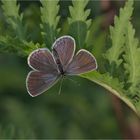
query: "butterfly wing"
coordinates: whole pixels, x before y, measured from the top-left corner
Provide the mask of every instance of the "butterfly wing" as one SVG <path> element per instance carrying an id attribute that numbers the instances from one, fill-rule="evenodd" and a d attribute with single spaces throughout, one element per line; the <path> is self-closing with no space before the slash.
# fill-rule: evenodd
<path id="1" fill-rule="evenodd" d="M 83 49 L 81 49 L 74 57 L 70 64 L 68 66 L 66 72 L 66 74 L 71 75 L 75 75 L 84 73 L 97 69 L 97 63 L 95 57 L 89 52 Z"/>
<path id="2" fill-rule="evenodd" d="M 58 81 L 60 77 L 58 75 L 54 74 L 47 73 L 47 74 L 43 72 L 36 71 L 33 71 L 29 72 L 29 73 L 26 80 L 26 85 L 28 93 L 33 97 L 34 97 L 41 94 L 42 93 L 50 88 Z"/>
<path id="3" fill-rule="evenodd" d="M 29 66 L 35 71 L 31 71 L 28 75 L 26 81 L 26 86 L 29 93 L 32 97 L 36 96 L 42 93 L 47 90 L 57 82 L 59 78 L 59 73 L 57 67 L 57 66 L 53 57 L 51 53 L 48 49 L 44 48 L 42 48 L 34 51 L 29 55 L 28 59 L 28 62 Z"/>
<path id="4" fill-rule="evenodd" d="M 71 61 L 73 57 L 75 50 L 75 41 L 72 37 L 68 36 L 64 36 L 59 38 L 54 42 L 54 43 L 52 47 L 53 51 L 53 54 L 56 61 L 57 63 L 57 59 L 59 62 L 59 59 L 61 64 L 63 67 L 64 72 L 67 66 Z"/>
<path id="5" fill-rule="evenodd" d="M 34 70 L 46 72 L 51 73 L 58 73 L 57 66 L 53 57 L 50 51 L 46 48 L 42 48 L 38 49 L 34 51 L 29 55 L 28 60 L 28 65 Z"/>

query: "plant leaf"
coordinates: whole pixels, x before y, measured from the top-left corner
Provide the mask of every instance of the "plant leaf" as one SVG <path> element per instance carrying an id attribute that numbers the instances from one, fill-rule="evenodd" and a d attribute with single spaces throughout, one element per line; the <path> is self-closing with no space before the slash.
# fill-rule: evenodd
<path id="1" fill-rule="evenodd" d="M 69 7 L 70 14 L 70 18 L 68 18 L 69 28 L 69 34 L 75 38 L 77 44 L 77 48 L 84 48 L 84 46 L 87 34 L 88 29 L 91 24 L 91 19 L 87 19 L 90 13 L 90 10 L 85 10 L 86 7 L 89 1 L 90 0 L 78 1 L 73 0 L 72 3 L 74 5 Z"/>
<path id="2" fill-rule="evenodd" d="M 130 88 L 133 92 L 133 88 L 135 88 L 139 83 L 140 85 L 140 61 L 139 63 L 140 57 L 140 48 L 138 46 L 139 42 L 137 41 L 139 40 L 134 37 L 135 35 L 135 31 L 132 26 L 130 22 L 129 21 L 127 28 L 128 26 L 126 37 L 126 45 L 124 59 L 125 59 L 125 63 L 124 65 L 126 73 L 129 74 L 128 78 L 128 82 L 132 84 Z"/>
<path id="3" fill-rule="evenodd" d="M 95 41 L 97 37 L 96 36 L 97 33 L 101 28 L 102 17 L 99 17 L 97 18 L 93 21 L 92 22 L 89 30 L 88 31 L 87 36 L 85 41 L 86 45 L 86 47 L 90 49 L 91 47 L 91 49 L 94 47 L 92 47 L 94 43 L 94 41 Z"/>
<path id="4" fill-rule="evenodd" d="M 70 6 L 69 9 L 71 17 L 68 19 L 70 25 L 72 22 L 79 21 L 81 21 L 86 22 L 87 26 L 88 27 L 89 27 L 91 23 L 91 19 L 87 20 L 88 17 L 90 13 L 90 9 L 86 10 L 84 10 L 87 5 L 89 1 L 89 0 L 80 1 L 76 0 L 77 1 L 73 0 L 72 1 L 73 6 Z"/>
<path id="5" fill-rule="evenodd" d="M 57 34 L 59 30 L 57 30 L 57 27 L 59 20 L 60 17 L 58 16 L 59 6 L 58 4 L 59 0 L 53 0 L 55 1 L 47 0 L 42 0 L 40 1 L 42 5 L 43 6 L 39 9 L 41 9 L 41 16 L 42 24 L 41 24 L 43 39 L 44 37 L 44 42 L 46 42 L 47 46 L 50 47 L 51 47 L 51 46 L 55 40 L 57 36 Z"/>
<path id="6" fill-rule="evenodd" d="M 126 43 L 125 48 L 126 46 L 125 51 L 125 53 L 123 57 L 125 61 L 124 66 L 126 74 L 128 74 L 127 84 L 128 83 L 130 83 L 130 85 L 127 92 L 128 95 L 132 100 L 135 105 L 140 112 L 140 61 L 139 63 L 140 57 L 140 48 L 138 46 L 139 44 L 138 39 L 135 38 L 135 31 L 132 26 L 130 22 L 128 22 L 127 26 Z"/>
<path id="7" fill-rule="evenodd" d="M 112 47 L 107 51 L 105 55 L 106 59 L 108 59 L 109 63 L 115 62 L 118 67 L 122 62 L 121 58 L 119 58 L 123 51 L 124 44 L 125 40 L 126 29 L 126 25 L 129 21 L 131 17 L 133 10 L 133 2 L 135 1 L 131 0 L 128 0 L 126 3 L 124 8 L 122 9 L 121 7 L 119 17 L 116 16 L 114 22 L 114 27 L 111 26 L 110 28 L 110 32 L 112 43 Z"/>
<path id="8" fill-rule="evenodd" d="M 118 97 L 128 105 L 136 114 L 140 115 L 140 108 L 138 111 L 138 109 L 135 105 L 132 99 L 126 95 L 126 91 L 123 88 L 123 83 L 120 83 L 120 81 L 118 81 L 118 78 L 113 78 L 112 75 L 111 77 L 109 73 L 101 74 L 96 71 L 94 71 L 89 73 L 83 74 L 82 73 L 81 77 L 85 78 L 101 86 L 106 89 L 111 93 Z"/>
<path id="9" fill-rule="evenodd" d="M 56 15 L 58 15 L 59 7 L 58 3 L 60 1 L 58 0 L 53 0 L 55 1 L 47 0 L 42 0 L 40 1 L 43 7 L 39 8 L 41 9 L 41 17 L 42 23 L 45 23 L 50 25 L 48 26 L 53 26 L 54 29 L 56 29 L 58 22 L 60 17 Z"/>
<path id="10" fill-rule="evenodd" d="M 79 21 L 75 22 L 71 23 L 71 24 L 69 28 L 69 35 L 70 35 L 75 38 L 76 42 L 76 48 L 79 49 L 84 47 L 85 39 L 86 39 L 87 27 L 86 23 L 85 23 L 81 21 Z"/>
<path id="11" fill-rule="evenodd" d="M 3 3 L 2 7 L 4 14 L 8 23 L 11 27 L 13 30 L 15 36 L 22 40 L 25 40 L 26 38 L 26 29 L 23 24 L 22 22 L 23 16 L 23 14 L 19 14 L 19 10 L 20 6 L 18 5 L 17 4 L 17 0 L 11 0 L 13 1 L 7 0 L 2 0 L 2 5 Z"/>
<path id="12" fill-rule="evenodd" d="M 29 53 L 38 48 L 41 48 L 45 46 L 39 44 L 39 43 L 34 44 L 31 40 L 31 42 L 23 41 L 19 40 L 18 38 L 14 38 L 9 36 L 1 36 L 0 39 L 0 52 L 8 52 L 16 54 L 20 56 L 28 56 L 29 54 Z"/>
<path id="13" fill-rule="evenodd" d="M 17 20 L 18 18 L 22 19 L 22 17 L 23 16 L 19 15 L 19 5 L 17 5 L 17 0 L 11 0 L 13 1 L 7 0 L 1 0 L 3 5 L 2 6 L 3 12 L 4 10 L 4 15 L 7 17 L 15 17 Z"/>

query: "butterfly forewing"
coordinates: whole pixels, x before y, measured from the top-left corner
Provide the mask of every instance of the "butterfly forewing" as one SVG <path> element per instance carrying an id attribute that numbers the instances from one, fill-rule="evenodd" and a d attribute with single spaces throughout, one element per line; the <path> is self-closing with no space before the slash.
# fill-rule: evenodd
<path id="1" fill-rule="evenodd" d="M 35 70 L 46 72 L 51 73 L 58 73 L 57 66 L 51 53 L 48 49 L 44 48 L 39 48 L 41 49 L 38 49 L 34 51 L 29 55 L 28 59 L 28 63 L 31 68 Z"/>
<path id="2" fill-rule="evenodd" d="M 66 72 L 66 74 L 71 75 L 81 74 L 84 73 L 97 69 L 97 65 L 96 60 L 92 54 L 87 51 L 83 49 L 81 49 L 74 57 L 70 64 L 68 66 Z"/>
<path id="3" fill-rule="evenodd" d="M 53 51 L 54 59 L 55 57 L 56 63 L 57 61 L 59 65 L 59 61 L 60 59 L 61 67 L 63 67 L 64 72 L 66 68 L 68 64 L 69 64 L 73 57 L 75 50 L 75 43 L 74 39 L 69 36 L 63 36 L 56 40 L 52 47 Z"/>
<path id="4" fill-rule="evenodd" d="M 26 81 L 27 91 L 28 89 L 29 94 L 33 97 L 39 95 L 50 88 L 51 87 L 59 80 L 59 76 L 55 74 L 51 73 L 47 73 L 36 71 L 31 71 L 28 75 Z"/>

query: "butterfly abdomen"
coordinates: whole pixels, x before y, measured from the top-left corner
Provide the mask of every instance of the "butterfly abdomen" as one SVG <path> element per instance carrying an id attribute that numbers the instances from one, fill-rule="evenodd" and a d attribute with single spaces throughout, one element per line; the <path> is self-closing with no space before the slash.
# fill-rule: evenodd
<path id="1" fill-rule="evenodd" d="M 53 55 L 55 56 L 55 60 L 59 70 L 62 75 L 64 75 L 64 71 L 60 60 L 59 57 L 59 56 L 56 50 L 53 48 Z"/>

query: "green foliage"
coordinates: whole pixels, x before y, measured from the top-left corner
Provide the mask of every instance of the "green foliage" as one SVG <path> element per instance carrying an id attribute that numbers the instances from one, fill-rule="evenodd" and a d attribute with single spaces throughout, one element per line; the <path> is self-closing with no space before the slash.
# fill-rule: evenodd
<path id="1" fill-rule="evenodd" d="M 122 9 L 121 7 L 119 17 L 115 16 L 114 23 L 114 27 L 111 26 L 110 29 L 110 34 L 112 42 L 112 47 L 108 50 L 106 54 L 106 58 L 107 58 L 110 64 L 114 62 L 117 64 L 118 67 L 122 62 L 122 59 L 120 57 L 123 51 L 124 51 L 124 47 L 126 31 L 126 25 L 129 21 L 131 17 L 133 9 L 132 4 L 133 6 L 133 0 L 129 0 L 126 4 L 124 8 Z"/>
<path id="2" fill-rule="evenodd" d="M 17 38 L 13 39 L 13 38 L 9 36 L 3 37 L 3 35 L 0 39 L 0 52 L 7 52 L 14 53 L 20 56 L 26 56 L 30 53 L 28 52 L 31 52 L 36 49 L 39 48 L 43 47 L 43 45 L 41 45 L 38 43 L 36 43 L 36 44 L 31 41 L 29 42 L 24 41 L 24 40 L 22 41 Z"/>
<path id="3" fill-rule="evenodd" d="M 41 19 L 43 23 L 49 24 L 49 26 L 53 26 L 54 29 L 56 29 L 60 16 L 57 16 L 58 14 L 59 9 L 58 0 L 53 1 L 47 0 L 41 0 L 41 3 L 43 7 L 41 7 Z"/>
<path id="4" fill-rule="evenodd" d="M 8 28 L 6 30 L 5 28 L 5 33 L 2 33 L 5 35 L 0 35 L 0 52 L 5 52 L 16 53 L 18 55 L 23 56 L 27 56 L 29 53 L 37 48 L 43 46 L 37 43 L 34 43 L 28 39 L 29 33 L 27 36 L 27 29 L 25 25 L 23 23 L 23 13 L 19 14 L 20 9 L 19 11 L 20 6 L 18 5 L 16 0 L 10 1 L 11 0 L 4 1 L 6 0 L 2 0 L 2 7 L 5 18 L 8 25 L 7 24 Z"/>
<path id="5" fill-rule="evenodd" d="M 71 17 L 69 18 L 68 19 L 70 25 L 72 22 L 78 21 L 82 21 L 86 23 L 87 25 L 87 27 L 89 27 L 91 23 L 91 19 L 89 19 L 87 20 L 88 17 L 90 13 L 90 9 L 86 9 L 85 11 L 85 9 L 89 1 L 89 0 L 82 1 L 78 1 L 78 0 L 77 1 L 73 0 L 72 2 L 73 6 L 70 6 L 69 9 Z"/>
<path id="6" fill-rule="evenodd" d="M 130 98 L 129 99 L 127 95 L 126 97 L 126 92 L 128 92 L 123 89 L 124 85 L 124 83 L 122 83 L 117 79 L 119 78 L 114 78 L 108 73 L 101 74 L 97 72 L 89 72 L 91 73 L 81 75 L 82 77 L 90 80 L 103 87 L 109 91 L 111 93 L 115 95 L 125 102 L 129 107 L 137 113 L 139 114 L 139 112 L 136 112 L 139 110 L 136 110 L 135 106 Z"/>
<path id="7" fill-rule="evenodd" d="M 18 4 L 17 6 L 17 1 L 15 0 L 12 1 L 8 0 L 4 1 L 6 0 L 2 0 L 2 5 L 3 3 L 2 7 L 5 17 L 8 23 L 12 29 L 13 30 L 12 35 L 14 31 L 14 35 L 20 39 L 20 40 L 24 40 L 26 37 L 26 29 L 23 24 L 22 20 L 23 18 L 23 14 L 19 14 L 19 10 L 20 6 Z"/>
<path id="8" fill-rule="evenodd" d="M 138 40 L 134 36 L 135 32 L 131 24 L 130 20 L 132 15 L 133 9 L 133 0 L 128 0 L 123 8 L 120 9 L 119 16 L 116 16 L 114 22 L 114 28 L 112 25 L 110 28 L 110 33 L 112 45 L 105 53 L 106 47 L 106 32 L 102 33 L 101 27 L 102 17 L 96 19 L 92 21 L 92 19 L 88 19 L 90 14 L 90 9 L 87 9 L 86 7 L 89 1 L 78 1 L 72 0 L 72 6 L 69 7 L 70 18 L 66 17 L 66 21 L 60 20 L 60 16 L 58 16 L 60 8 L 58 0 L 57 1 L 41 0 L 40 13 L 40 17 L 41 23 L 39 22 L 41 29 L 39 38 L 43 37 L 43 41 L 34 41 L 30 38 L 28 40 L 29 33 L 27 33 L 27 26 L 24 25 L 27 21 L 23 18 L 25 13 L 21 12 L 20 15 L 20 6 L 18 5 L 16 0 L 12 1 L 8 1 L 2 0 L 2 7 L 5 19 L 8 27 L 4 35 L 0 35 L 0 52 L 8 52 L 17 54 L 21 56 L 27 56 L 31 52 L 37 48 L 46 47 L 51 48 L 52 45 L 56 38 L 62 34 L 66 35 L 68 34 L 75 38 L 77 48 L 85 48 L 91 51 L 96 56 L 99 68 L 98 67 L 98 72 L 93 72 L 82 75 L 81 76 L 88 79 L 93 82 L 94 82 L 103 87 L 113 94 L 119 97 L 131 107 L 136 113 L 140 115 L 140 86 L 140 73 L 139 59 L 140 50 L 138 46 Z M 104 69 L 106 65 L 109 69 Z M 103 53 L 105 57 L 104 60 Z M 98 34 L 96 33 L 101 32 Z M 73 128 L 73 126 L 70 127 Z"/>
<path id="9" fill-rule="evenodd" d="M 85 41 L 87 45 L 87 49 L 89 46 L 89 48 L 93 48 L 91 47 L 95 44 L 93 43 L 97 40 L 94 38 L 96 38 L 98 31 L 101 27 L 102 17 L 99 17 L 95 19 L 91 24 L 91 25 L 90 29 L 88 33 Z"/>
<path id="10" fill-rule="evenodd" d="M 130 22 L 130 18 L 132 14 L 133 8 L 133 1 L 129 0 L 130 1 L 126 2 L 124 9 L 120 9 L 120 13 L 119 17 L 115 17 L 115 21 L 114 25 L 115 26 L 110 28 L 111 39 L 112 43 L 112 47 L 108 49 L 105 55 L 105 56 L 109 62 L 110 65 L 107 65 L 109 74 L 106 69 L 106 73 L 102 74 L 95 72 L 90 73 L 82 75 L 82 77 L 86 78 L 100 85 L 106 89 L 120 98 L 127 104 L 139 115 L 140 115 L 140 86 L 140 75 L 139 60 L 140 50 L 138 46 L 138 40 L 134 38 L 135 32 Z M 124 73 L 125 75 L 121 76 L 120 77 L 120 73 Z M 122 79 L 123 76 L 126 79 Z M 119 69 L 116 68 L 119 66 Z"/>
<path id="11" fill-rule="evenodd" d="M 101 54 L 105 53 L 107 44 L 106 45 L 107 36 L 107 32 L 102 32 L 101 27 L 102 22 L 103 18 L 104 17 L 99 17 L 95 19 L 92 23 L 89 31 L 88 32 L 85 42 L 86 46 L 86 50 L 87 49 L 91 52 L 92 52 L 96 59 L 98 63 L 98 70 L 103 71 L 104 71 L 104 63 L 105 63 L 102 55 Z"/>
<path id="12" fill-rule="evenodd" d="M 136 106 L 136 107 L 140 112 L 139 106 L 140 108 L 140 101 L 139 103 L 140 97 L 140 68 L 139 64 L 140 56 L 140 49 L 138 45 L 139 45 L 138 39 L 135 38 L 135 31 L 132 26 L 130 22 L 129 22 L 127 26 L 126 42 L 125 47 L 126 47 L 125 50 L 124 59 L 125 61 L 124 66 L 126 73 L 128 76 L 127 82 L 131 84 L 130 85 L 128 89 L 128 95 L 132 100 L 132 101 Z"/>
<path id="13" fill-rule="evenodd" d="M 126 43 L 125 54 L 124 56 L 125 62 L 124 66 L 127 74 L 129 74 L 128 78 L 128 82 L 132 84 L 131 87 L 132 92 L 134 87 L 135 89 L 140 82 L 140 68 L 139 64 L 140 56 L 140 48 L 138 46 L 139 44 L 138 39 L 137 39 L 133 36 L 135 36 L 135 31 L 132 26 L 130 22 L 129 22 L 127 26 L 128 30 L 127 28 L 126 39 Z"/>
<path id="14" fill-rule="evenodd" d="M 3 6 L 2 4 L 2 8 L 4 11 L 5 16 L 10 18 L 11 17 L 15 17 L 17 19 L 18 18 L 22 20 L 22 16 L 19 15 L 19 8 L 20 8 L 18 4 L 17 6 L 17 1 L 15 0 L 9 1 L 11 0 L 8 1 L 2 0 Z"/>
<path id="15" fill-rule="evenodd" d="M 59 23 L 60 16 L 58 16 L 59 7 L 58 2 L 58 0 L 53 1 L 47 0 L 41 0 L 42 7 L 40 8 L 41 10 L 41 18 L 42 22 L 41 27 L 43 31 L 42 30 L 42 34 L 46 44 L 48 45 L 46 46 L 50 48 L 57 36 L 59 29 L 57 29 L 58 21 Z"/>
<path id="16" fill-rule="evenodd" d="M 86 35 L 87 31 L 87 27 L 85 23 L 80 21 L 75 22 L 71 23 L 69 30 L 69 35 L 73 36 L 75 38 L 77 46 L 77 50 L 78 48 L 82 48 L 85 46 L 83 46 L 85 42 Z"/>
<path id="17" fill-rule="evenodd" d="M 88 9 L 85 10 L 86 7 L 89 1 L 88 0 L 84 1 L 75 1 L 73 0 L 72 3 L 74 5 L 69 7 L 70 14 L 70 18 L 68 18 L 69 26 L 70 26 L 69 29 L 69 34 L 75 38 L 76 39 L 76 43 L 78 48 L 83 48 L 84 46 L 87 34 L 87 31 L 91 24 L 91 19 L 87 19 L 90 13 L 90 10 Z"/>

